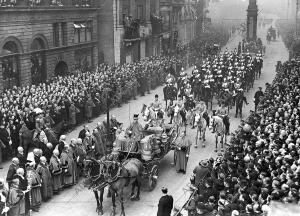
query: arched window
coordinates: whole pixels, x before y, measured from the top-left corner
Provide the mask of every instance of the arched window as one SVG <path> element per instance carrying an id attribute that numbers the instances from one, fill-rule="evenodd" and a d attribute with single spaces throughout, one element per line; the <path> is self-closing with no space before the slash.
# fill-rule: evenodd
<path id="1" fill-rule="evenodd" d="M 58 62 L 55 68 L 55 76 L 66 76 L 68 73 L 68 67 L 66 63 L 67 62 L 61 61 L 59 62 Z"/>
<path id="2" fill-rule="evenodd" d="M 45 44 L 43 40 L 39 38 L 35 38 L 32 42 L 31 47 L 31 52 L 32 50 L 31 57 L 31 76 L 32 84 L 38 84 L 42 82 L 45 82 L 47 77 L 46 69 L 45 56 Z"/>
<path id="3" fill-rule="evenodd" d="M 19 54 L 20 50 L 18 48 L 17 44 L 13 41 L 7 41 L 2 48 L 2 52 L 0 54 L 2 56 L 2 67 L 3 79 L 4 89 L 12 88 L 14 86 L 19 86 Z"/>

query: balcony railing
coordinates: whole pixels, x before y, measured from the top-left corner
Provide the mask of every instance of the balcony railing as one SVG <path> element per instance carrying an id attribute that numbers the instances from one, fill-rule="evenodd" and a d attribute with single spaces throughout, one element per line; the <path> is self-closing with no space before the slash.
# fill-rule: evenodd
<path id="1" fill-rule="evenodd" d="M 139 39 L 140 37 L 140 21 L 137 19 L 133 19 L 130 17 L 125 17 L 124 22 L 123 20 L 124 31 L 125 29 L 124 36 L 123 40 L 132 40 Z"/>
<path id="2" fill-rule="evenodd" d="M 97 0 L 0 0 L 0 8 L 4 8 L 21 7 L 49 7 L 47 6 L 56 7 L 92 7 L 97 5 L 95 4 Z"/>

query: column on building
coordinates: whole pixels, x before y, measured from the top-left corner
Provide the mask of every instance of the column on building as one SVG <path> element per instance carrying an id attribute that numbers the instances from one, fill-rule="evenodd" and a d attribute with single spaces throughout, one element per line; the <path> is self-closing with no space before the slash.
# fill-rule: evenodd
<path id="1" fill-rule="evenodd" d="M 4 88 L 3 90 L 3 78 L 2 63 L 2 58 L 0 58 L 0 92 L 3 92 Z"/>

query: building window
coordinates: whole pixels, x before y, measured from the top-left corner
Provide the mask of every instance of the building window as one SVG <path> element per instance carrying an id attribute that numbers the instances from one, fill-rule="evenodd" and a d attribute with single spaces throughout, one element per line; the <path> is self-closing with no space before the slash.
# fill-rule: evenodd
<path id="1" fill-rule="evenodd" d="M 137 8 L 137 19 L 141 20 L 139 21 L 144 21 L 144 20 L 143 6 L 142 5 L 138 5 Z"/>
<path id="2" fill-rule="evenodd" d="M 65 46 L 67 45 L 67 39 L 68 41 L 67 32 L 67 24 L 68 23 L 65 22 L 61 23 L 61 27 L 62 37 L 62 45 Z"/>
<path id="3" fill-rule="evenodd" d="M 91 25 L 93 25 L 92 21 L 87 21 L 89 22 L 74 22 L 74 43 L 78 43 L 87 42 L 92 40 L 93 26 Z"/>
<path id="4" fill-rule="evenodd" d="M 90 22 L 87 22 L 86 33 L 86 37 L 87 41 L 91 41 L 92 39 L 93 25 L 92 21 L 88 21 Z"/>
<path id="5" fill-rule="evenodd" d="M 59 47 L 59 42 L 60 44 L 59 39 L 59 23 L 54 23 L 53 26 L 53 43 L 55 47 Z"/>
<path id="6" fill-rule="evenodd" d="M 3 52 L 1 54 L 5 55 L 2 59 L 2 74 L 4 89 L 9 89 L 13 87 L 14 86 L 18 86 L 19 84 L 19 54 L 18 56 L 19 51 L 18 47 L 16 43 L 12 41 L 8 41 L 10 42 L 5 43 L 3 47 L 2 48 Z"/>

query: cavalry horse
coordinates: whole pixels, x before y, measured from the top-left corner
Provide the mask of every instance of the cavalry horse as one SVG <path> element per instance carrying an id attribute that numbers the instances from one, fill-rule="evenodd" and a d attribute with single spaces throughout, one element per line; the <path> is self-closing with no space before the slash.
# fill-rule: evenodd
<path id="1" fill-rule="evenodd" d="M 224 141 L 226 145 L 227 140 L 226 129 L 226 128 L 222 117 L 215 115 L 214 114 L 211 118 L 210 127 L 215 129 L 215 152 L 219 151 L 218 150 L 218 139 L 220 136 L 221 150 L 223 153 L 224 149 Z"/>
<path id="2" fill-rule="evenodd" d="M 182 115 L 181 117 L 180 111 L 181 111 L 179 107 L 177 106 L 175 106 L 173 112 L 174 110 L 174 118 L 173 116 L 174 125 L 176 129 L 177 134 L 179 134 L 181 132 L 181 128 L 183 124 Z"/>
<path id="3" fill-rule="evenodd" d="M 203 139 L 203 143 L 202 146 L 204 149 L 205 145 L 204 141 L 206 140 L 205 138 L 207 123 L 206 119 L 201 114 L 197 113 L 195 116 L 195 121 L 194 126 L 197 127 L 196 139 L 195 148 L 199 147 L 198 146 L 198 138 L 199 136 L 199 140 Z"/>
<path id="4" fill-rule="evenodd" d="M 115 216 L 116 214 L 116 196 L 120 197 L 121 205 L 121 216 L 125 216 L 124 203 L 124 188 L 128 186 L 128 185 L 132 185 L 131 196 L 131 200 L 136 201 L 140 200 L 140 190 L 142 178 L 143 169 L 143 165 L 141 161 L 135 158 L 128 159 L 121 163 L 114 160 L 108 159 L 104 159 L 98 160 L 92 159 L 87 167 L 89 168 L 89 177 L 86 182 L 86 184 L 90 184 L 88 187 L 94 191 L 97 202 L 97 211 L 99 215 L 103 215 L 103 204 L 102 206 L 104 189 L 107 186 L 109 186 L 109 192 L 111 193 L 112 199 L 113 209 L 110 215 Z M 137 187 L 137 194 L 135 194 L 135 187 Z M 100 191 L 100 198 L 99 196 L 97 191 Z"/>
<path id="5" fill-rule="evenodd" d="M 147 121 L 151 119 L 154 120 L 159 120 L 163 119 L 164 114 L 163 113 L 160 109 L 153 109 L 149 107 L 145 104 L 144 103 L 141 111 L 141 115 L 142 114 L 145 121 Z"/>

